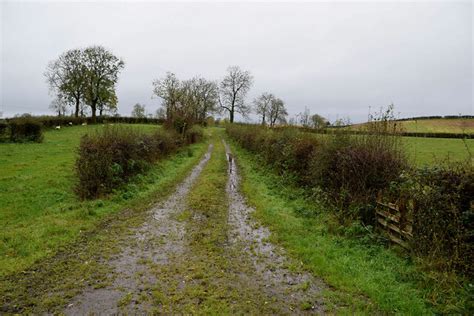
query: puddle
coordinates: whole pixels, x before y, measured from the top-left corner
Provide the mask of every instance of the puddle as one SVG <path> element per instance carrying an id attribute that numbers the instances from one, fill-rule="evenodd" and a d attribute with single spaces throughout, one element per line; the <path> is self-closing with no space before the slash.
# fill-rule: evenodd
<path id="1" fill-rule="evenodd" d="M 131 237 L 125 240 L 126 245 L 119 255 L 110 260 L 109 264 L 113 268 L 115 277 L 111 285 L 99 289 L 87 288 L 70 303 L 64 311 L 66 315 L 139 313 L 146 313 L 149 307 L 146 300 L 140 300 L 140 295 L 143 291 L 147 292 L 156 281 L 154 275 L 148 271 L 147 262 L 159 265 L 166 265 L 171 257 L 178 255 L 185 251 L 185 230 L 184 223 L 178 220 L 177 216 L 184 210 L 186 197 L 195 181 L 210 158 L 213 147 L 211 144 L 207 152 L 198 164 L 193 169 L 190 175 L 177 187 L 175 191 L 168 199 L 151 209 L 149 220 L 135 230 Z"/>
<path id="2" fill-rule="evenodd" d="M 300 314 L 304 313 L 319 314 L 324 313 L 321 296 L 321 292 L 324 287 L 324 283 L 307 272 L 302 270 L 300 264 L 287 257 L 283 249 L 269 242 L 270 231 L 265 227 L 260 226 L 252 219 L 251 214 L 255 210 L 248 206 L 243 196 L 239 191 L 239 178 L 237 165 L 228 145 L 224 141 L 228 163 L 228 170 L 229 178 L 227 186 L 227 191 L 229 198 L 229 243 L 240 248 L 242 252 L 249 256 L 254 268 L 254 279 L 268 295 L 281 302 L 285 302 L 286 310 L 282 313 Z"/>

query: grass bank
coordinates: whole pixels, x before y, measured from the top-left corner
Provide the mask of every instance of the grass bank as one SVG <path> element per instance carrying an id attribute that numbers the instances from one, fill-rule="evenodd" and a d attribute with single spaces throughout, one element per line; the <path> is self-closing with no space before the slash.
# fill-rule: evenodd
<path id="1" fill-rule="evenodd" d="M 302 190 L 290 186 L 268 169 L 262 166 L 253 155 L 234 145 L 233 150 L 237 157 L 243 179 L 242 188 L 249 201 L 256 208 L 255 217 L 271 229 L 275 241 L 282 244 L 291 255 L 301 260 L 308 269 L 323 279 L 337 290 L 326 293 L 326 299 L 340 310 L 349 312 L 376 313 L 395 313 L 415 315 L 431 314 L 438 310 L 445 313 L 462 312 L 469 296 L 460 294 L 455 287 L 440 286 L 434 276 L 423 273 L 412 263 L 409 257 L 395 251 L 377 242 L 377 237 L 358 224 L 346 229 L 335 222 L 324 207 L 306 197 Z"/>
<path id="2" fill-rule="evenodd" d="M 169 185 L 194 163 L 204 148 L 202 143 L 185 150 L 179 154 L 159 163 L 146 176 L 140 176 L 125 188 L 113 194 L 108 199 L 80 202 L 72 190 L 76 180 L 74 174 L 74 164 L 76 156 L 76 149 L 82 135 L 101 129 L 102 125 L 69 127 L 59 130 L 50 130 L 45 133 L 45 141 L 41 144 L 0 144 L 0 214 L 0 221 L 3 227 L 0 233 L 0 276 L 22 271 L 39 259 L 53 255 L 56 251 L 90 229 L 107 216 L 125 208 L 158 190 L 163 190 L 164 186 Z M 160 127 L 151 125 L 134 125 L 135 128 L 151 132 Z M 188 157 L 188 152 L 195 154 Z"/>

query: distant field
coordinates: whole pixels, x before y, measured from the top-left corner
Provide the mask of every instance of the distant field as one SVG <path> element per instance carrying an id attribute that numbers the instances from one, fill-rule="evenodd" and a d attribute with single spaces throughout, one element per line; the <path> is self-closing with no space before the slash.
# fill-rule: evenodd
<path id="1" fill-rule="evenodd" d="M 474 133 L 474 119 L 428 119 L 424 120 L 420 120 L 400 121 L 396 124 L 400 124 L 403 130 L 407 132 L 430 133 Z M 365 124 L 356 124 L 351 127 L 357 129 L 361 128 Z"/>
<path id="2" fill-rule="evenodd" d="M 469 157 L 469 150 L 474 156 L 474 139 L 469 139 L 465 140 L 459 139 L 435 138 L 411 137 L 404 137 L 402 141 L 406 144 L 407 152 L 411 161 L 419 166 L 430 165 L 434 165 L 440 162 L 447 161 L 455 162 L 462 161 L 466 161 Z"/>
<path id="3" fill-rule="evenodd" d="M 0 275 L 23 269 L 36 260 L 50 253 L 54 248 L 74 238 L 82 230 L 88 229 L 104 215 L 123 208 L 129 197 L 101 201 L 101 200 L 82 202 L 78 201 L 73 191 L 74 181 L 74 166 L 76 150 L 82 135 L 102 129 L 102 124 L 93 126 L 78 126 L 46 131 L 44 143 L 12 144 L 0 144 L 0 222 L 2 226 L 0 233 Z M 154 179 L 147 179 L 147 186 L 156 186 L 161 170 L 151 170 L 150 175 Z M 183 154 L 183 158 L 178 157 L 167 167 L 172 174 L 183 159 L 192 159 Z M 151 132 L 160 127 L 156 125 L 131 125 L 132 127 Z M 143 195 L 146 189 L 142 188 L 135 195 Z"/>
<path id="4" fill-rule="evenodd" d="M 400 122 L 404 130 L 408 132 L 414 132 L 429 133 L 433 132 L 452 133 L 474 133 L 474 119 L 430 119 L 432 120 L 402 121 Z"/>

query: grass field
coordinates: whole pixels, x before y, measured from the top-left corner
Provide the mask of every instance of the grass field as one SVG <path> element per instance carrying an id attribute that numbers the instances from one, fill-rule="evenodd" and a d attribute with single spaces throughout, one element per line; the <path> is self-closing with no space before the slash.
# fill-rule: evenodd
<path id="1" fill-rule="evenodd" d="M 440 138 L 405 137 L 403 137 L 403 142 L 406 146 L 407 153 L 409 158 L 412 163 L 418 166 L 427 166 L 438 164 L 444 162 L 459 162 L 468 160 L 470 156 L 469 152 L 474 156 L 474 139 L 468 139 L 464 140 L 460 139 Z"/>
<path id="2" fill-rule="evenodd" d="M 124 208 L 133 200 L 138 197 L 142 198 L 180 172 L 194 160 L 185 153 L 180 154 L 160 163 L 145 176 L 138 177 L 137 181 L 129 185 L 123 190 L 115 194 L 108 199 L 82 202 L 78 201 L 73 191 L 75 178 L 74 173 L 75 151 L 83 134 L 100 130 L 103 126 L 78 126 L 58 130 L 49 130 L 45 132 L 45 139 L 43 143 L 13 144 L 0 144 L 0 220 L 2 227 L 0 234 L 0 276 L 6 274 L 23 270 L 39 259 L 52 254 L 61 246 L 75 239 L 78 235 L 91 228 L 105 216 Z M 150 132 L 160 127 L 150 125 L 133 125 L 133 127 Z M 191 148 L 200 148 L 200 144 Z"/>

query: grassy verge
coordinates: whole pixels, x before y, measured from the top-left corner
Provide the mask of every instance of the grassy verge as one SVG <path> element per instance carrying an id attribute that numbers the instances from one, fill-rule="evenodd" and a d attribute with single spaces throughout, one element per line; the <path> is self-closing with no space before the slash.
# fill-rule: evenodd
<path id="1" fill-rule="evenodd" d="M 121 245 L 118 241 L 133 227 L 139 226 L 143 222 L 147 209 L 173 191 L 176 184 L 183 180 L 208 147 L 206 143 L 199 143 L 191 146 L 160 162 L 145 175 L 138 178 L 121 191 L 117 192 L 107 200 L 88 202 L 72 209 L 68 209 L 57 224 L 65 226 L 69 238 L 63 238 L 50 245 L 49 252 L 42 253 L 42 258 L 25 271 L 17 273 L 34 262 L 24 258 L 2 257 L 3 262 L 9 262 L 9 267 L 14 267 L 16 261 L 20 268 L 9 268 L 10 274 L 0 279 L 0 312 L 33 312 L 56 311 L 85 286 L 102 287 L 111 282 L 109 266 L 103 261 L 118 251 Z"/>
<path id="2" fill-rule="evenodd" d="M 0 144 L 0 220 L 2 227 L 0 234 L 0 276 L 24 270 L 39 259 L 51 255 L 58 249 L 92 227 L 104 217 L 123 208 L 131 198 L 138 194 L 139 189 L 163 174 L 163 168 L 170 168 L 171 174 L 177 166 L 157 166 L 149 177 L 143 178 L 123 191 L 119 192 L 109 199 L 83 202 L 79 201 L 73 191 L 75 181 L 74 168 L 76 152 L 81 136 L 87 133 L 93 133 L 97 130 L 103 128 L 100 124 L 93 126 L 78 126 L 55 130 L 46 130 L 44 143 L 12 144 Z M 154 125 L 132 125 L 136 129 L 152 132 L 160 127 Z"/>
<path id="3" fill-rule="evenodd" d="M 233 150 L 237 157 L 243 179 L 242 188 L 249 201 L 256 209 L 255 217 L 272 230 L 274 241 L 281 243 L 291 254 L 301 260 L 309 270 L 321 277 L 336 290 L 326 293 L 327 303 L 333 303 L 348 312 L 375 313 L 373 312 L 410 314 L 414 315 L 431 314 L 434 310 L 429 301 L 434 302 L 444 295 L 443 304 L 437 307 L 444 312 L 458 312 L 465 302 L 454 293 L 443 293 L 434 280 L 420 272 L 408 258 L 373 241 L 375 237 L 359 225 L 348 228 L 339 227 L 323 207 L 305 197 L 303 191 L 290 186 L 268 169 L 262 168 L 254 156 L 234 145 Z"/>

